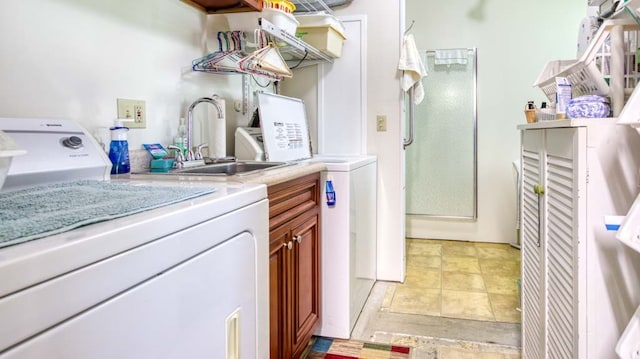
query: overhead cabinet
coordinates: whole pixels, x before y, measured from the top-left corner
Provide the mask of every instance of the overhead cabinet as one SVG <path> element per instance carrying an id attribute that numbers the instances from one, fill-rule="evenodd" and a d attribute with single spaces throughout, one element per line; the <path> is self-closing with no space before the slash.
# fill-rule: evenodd
<path id="1" fill-rule="evenodd" d="M 522 144 L 521 148 L 522 282 L 522 341 L 523 359 L 544 358 L 554 359 L 571 358 L 615 358 L 615 345 L 626 323 L 640 302 L 636 280 L 640 271 L 637 255 L 615 239 L 615 232 L 605 230 L 604 215 L 618 215 L 626 213 L 638 191 L 637 173 L 640 162 L 640 150 L 633 130 L 615 124 L 615 119 L 585 119 L 581 120 L 559 120 L 520 126 Z"/>

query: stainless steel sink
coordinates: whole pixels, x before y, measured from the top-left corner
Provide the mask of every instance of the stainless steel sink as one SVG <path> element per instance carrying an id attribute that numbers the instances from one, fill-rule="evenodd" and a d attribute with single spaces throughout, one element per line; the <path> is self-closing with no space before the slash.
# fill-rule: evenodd
<path id="1" fill-rule="evenodd" d="M 169 174 L 209 175 L 243 175 L 271 169 L 292 165 L 288 162 L 247 162 L 243 161 L 241 162 L 236 162 L 213 164 L 201 166 L 170 171 Z"/>

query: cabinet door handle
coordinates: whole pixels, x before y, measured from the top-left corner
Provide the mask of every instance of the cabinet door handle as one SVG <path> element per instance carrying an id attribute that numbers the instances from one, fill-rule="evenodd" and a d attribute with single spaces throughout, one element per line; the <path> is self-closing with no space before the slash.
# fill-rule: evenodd
<path id="1" fill-rule="evenodd" d="M 283 246 L 289 250 L 291 250 L 293 247 L 293 242 L 291 241 L 289 241 L 283 244 Z"/>
<path id="2" fill-rule="evenodd" d="M 300 244 L 302 242 L 303 238 L 301 235 L 297 235 L 299 236 L 294 236 L 294 241 L 295 241 Z"/>
<path id="3" fill-rule="evenodd" d="M 538 184 L 534 185 L 534 192 L 537 196 L 538 216 L 537 221 L 538 219 L 538 229 L 537 244 L 536 242 L 537 247 L 541 247 L 542 225 L 542 214 L 541 197 L 545 194 L 545 190 L 543 186 L 541 185 L 536 185 Z"/>

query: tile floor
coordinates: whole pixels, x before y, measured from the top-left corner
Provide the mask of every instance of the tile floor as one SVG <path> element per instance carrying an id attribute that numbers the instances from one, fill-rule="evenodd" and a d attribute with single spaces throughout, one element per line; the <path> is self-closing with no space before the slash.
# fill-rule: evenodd
<path id="1" fill-rule="evenodd" d="M 352 339 L 412 346 L 412 358 L 429 359 L 481 358 L 511 359 L 520 358 L 520 313 L 518 309 L 517 279 L 520 274 L 520 251 L 506 244 L 470 243 L 465 242 L 407 239 L 407 275 L 405 284 L 377 281 L 352 333 Z"/>
<path id="2" fill-rule="evenodd" d="M 520 276 L 520 251 L 506 244 L 479 243 L 414 239 L 407 239 L 407 270 L 405 283 L 397 285 L 389 303 L 383 303 L 383 307 L 388 307 L 390 311 L 396 313 L 415 314 L 465 319 L 513 323 L 520 323 L 519 302 L 517 280 Z"/>

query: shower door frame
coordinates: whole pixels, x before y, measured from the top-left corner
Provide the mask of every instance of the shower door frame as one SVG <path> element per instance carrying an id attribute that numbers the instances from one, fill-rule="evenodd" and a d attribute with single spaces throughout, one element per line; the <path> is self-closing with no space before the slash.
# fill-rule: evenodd
<path id="1" fill-rule="evenodd" d="M 438 215 L 436 214 L 425 214 L 405 213 L 406 216 L 413 216 L 422 218 L 439 219 L 444 219 L 467 220 L 476 221 L 478 218 L 478 175 L 477 171 L 478 167 L 478 135 L 477 122 L 478 114 L 477 108 L 478 104 L 477 97 L 477 47 L 467 48 L 465 49 L 472 54 L 473 58 L 472 70 L 473 86 L 472 94 L 473 98 L 472 123 L 473 133 L 473 207 L 471 216 Z M 427 56 L 435 54 L 435 50 L 426 50 L 425 52 Z M 410 100 L 410 112 L 414 112 L 414 103 Z M 412 127 L 410 130 L 415 131 Z"/>

